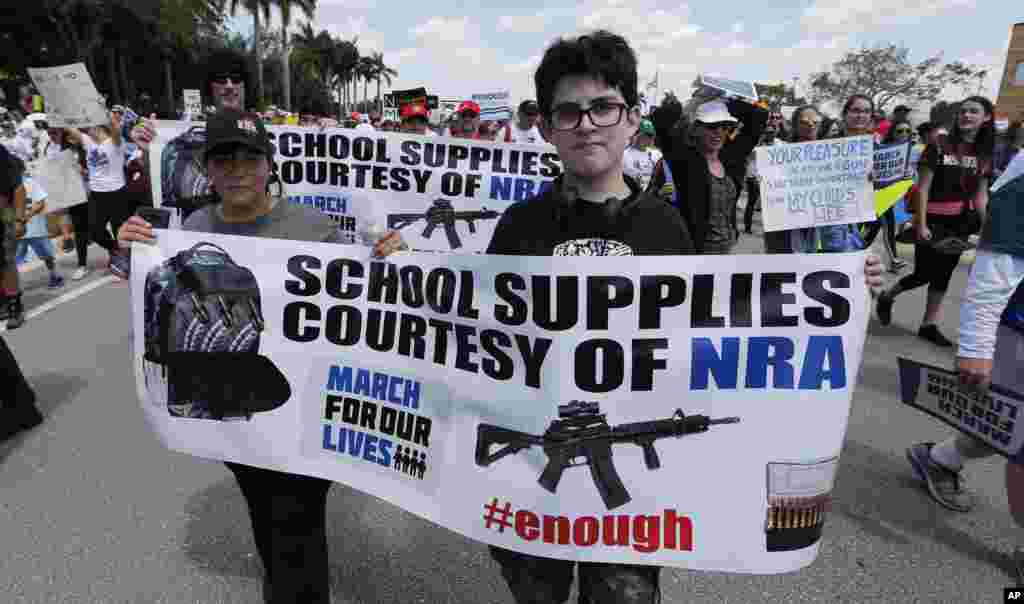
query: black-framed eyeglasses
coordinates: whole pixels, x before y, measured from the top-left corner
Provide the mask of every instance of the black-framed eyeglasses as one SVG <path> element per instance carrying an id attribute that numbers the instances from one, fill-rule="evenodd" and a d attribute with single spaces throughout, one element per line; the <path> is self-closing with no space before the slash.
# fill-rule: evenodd
<path id="1" fill-rule="evenodd" d="M 611 127 L 617 125 L 621 122 L 623 114 L 631 107 L 624 103 L 597 102 L 585 109 L 574 103 L 563 104 L 555 108 L 547 119 L 552 130 L 561 131 L 573 131 L 581 125 L 584 115 L 588 116 L 593 125 L 599 127 Z"/>
<path id="2" fill-rule="evenodd" d="M 241 74 L 235 73 L 228 73 L 224 74 L 218 74 L 210 78 L 212 82 L 220 85 L 227 84 L 229 80 L 235 84 L 243 84 L 245 80 Z"/>

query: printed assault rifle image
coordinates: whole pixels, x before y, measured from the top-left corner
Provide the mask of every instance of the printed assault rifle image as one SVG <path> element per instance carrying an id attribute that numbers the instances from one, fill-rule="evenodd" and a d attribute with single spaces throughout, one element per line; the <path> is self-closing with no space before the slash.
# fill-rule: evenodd
<path id="1" fill-rule="evenodd" d="M 678 408 L 670 418 L 610 426 L 596 402 L 573 401 L 565 405 L 559 405 L 559 419 L 554 420 L 542 437 L 484 423 L 478 425 L 478 435 L 475 454 L 477 466 L 486 467 L 506 456 L 534 446 L 542 446 L 549 460 L 538 481 L 550 493 L 555 493 L 563 471 L 572 466 L 588 465 L 598 491 L 608 510 L 618 508 L 632 500 L 614 466 L 612 456 L 612 444 L 633 443 L 643 448 L 645 463 L 649 470 L 659 469 L 661 463 L 654 444 L 658 438 L 677 437 L 706 431 L 713 425 L 739 423 L 740 417 L 714 419 L 701 415 L 686 415 Z M 503 446 L 492 454 L 491 449 L 496 445 Z"/>
<path id="2" fill-rule="evenodd" d="M 479 210 L 456 211 L 450 201 L 443 199 L 436 199 L 425 213 L 417 214 L 410 213 L 400 214 L 389 214 L 387 220 L 389 229 L 395 229 L 399 230 L 414 223 L 419 220 L 425 219 L 427 224 L 422 234 L 423 237 L 429 239 L 437 226 L 443 225 L 451 249 L 455 250 L 463 246 L 455 227 L 456 221 L 463 220 L 467 222 L 470 233 L 476 233 L 475 220 L 492 220 L 498 218 L 500 213 L 483 207 Z"/>

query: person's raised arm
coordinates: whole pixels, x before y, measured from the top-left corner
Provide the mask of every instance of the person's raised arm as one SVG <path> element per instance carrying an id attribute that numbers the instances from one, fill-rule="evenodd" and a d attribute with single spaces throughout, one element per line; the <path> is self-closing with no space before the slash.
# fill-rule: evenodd
<path id="1" fill-rule="evenodd" d="M 745 101 L 734 99 L 727 101 L 728 112 L 742 122 L 743 126 L 736 138 L 729 142 L 724 151 L 737 161 L 748 158 L 760 140 L 767 125 L 770 114 L 768 110 Z"/>

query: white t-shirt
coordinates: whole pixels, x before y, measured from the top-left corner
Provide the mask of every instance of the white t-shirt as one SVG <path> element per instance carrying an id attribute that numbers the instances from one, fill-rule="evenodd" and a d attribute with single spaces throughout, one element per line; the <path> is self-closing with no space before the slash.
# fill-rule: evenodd
<path id="1" fill-rule="evenodd" d="M 529 144 L 545 144 L 546 142 L 543 138 L 538 127 L 534 126 L 525 130 L 521 129 L 513 122 L 508 125 L 505 130 L 496 139 L 496 141 Z"/>
<path id="2" fill-rule="evenodd" d="M 103 144 L 98 144 L 89 135 L 82 134 L 81 139 L 87 153 L 86 158 L 89 174 L 89 183 L 91 191 L 100 192 L 108 192 L 117 191 L 125 187 L 126 183 L 124 166 L 125 162 L 124 144 L 115 146 L 111 138 Z"/>
<path id="3" fill-rule="evenodd" d="M 646 188 L 652 177 L 656 164 L 662 158 L 662 153 L 655 148 L 645 150 L 630 146 L 624 151 L 623 170 L 624 174 L 638 180 L 642 188 Z"/>

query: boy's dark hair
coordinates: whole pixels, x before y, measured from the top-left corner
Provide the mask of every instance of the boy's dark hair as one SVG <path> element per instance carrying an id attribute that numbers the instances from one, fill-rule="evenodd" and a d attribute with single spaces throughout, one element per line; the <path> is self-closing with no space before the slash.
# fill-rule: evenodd
<path id="1" fill-rule="evenodd" d="M 617 89 L 631 108 L 638 104 L 638 86 L 637 59 L 635 53 L 623 37 L 604 30 L 600 30 L 592 33 L 574 38 L 559 38 L 546 51 L 534 77 L 538 101 L 542 115 L 548 116 L 552 113 L 555 87 L 562 78 L 572 75 L 586 75 L 602 81 L 608 86 Z"/>

